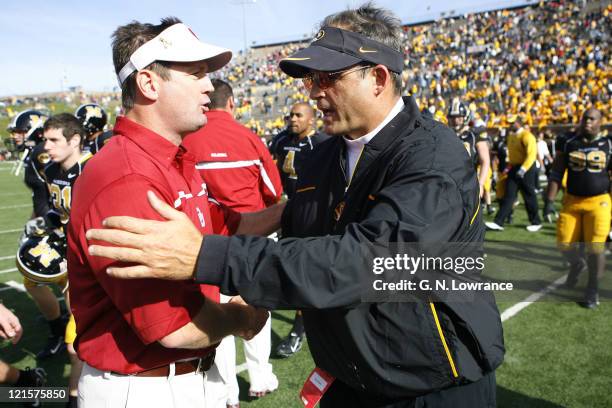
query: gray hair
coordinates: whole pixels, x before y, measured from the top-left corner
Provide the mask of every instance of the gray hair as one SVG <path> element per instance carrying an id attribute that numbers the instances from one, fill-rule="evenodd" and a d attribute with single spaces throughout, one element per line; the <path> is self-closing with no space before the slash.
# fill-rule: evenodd
<path id="1" fill-rule="evenodd" d="M 348 9 L 344 11 L 327 16 L 322 22 L 320 27 L 330 26 L 340 28 L 349 31 L 356 32 L 381 43 L 403 54 L 402 31 L 401 20 L 389 10 L 378 7 L 372 2 L 368 2 L 355 9 Z M 401 95 L 402 89 L 402 83 L 401 74 L 390 71 L 394 90 L 397 94 Z"/>

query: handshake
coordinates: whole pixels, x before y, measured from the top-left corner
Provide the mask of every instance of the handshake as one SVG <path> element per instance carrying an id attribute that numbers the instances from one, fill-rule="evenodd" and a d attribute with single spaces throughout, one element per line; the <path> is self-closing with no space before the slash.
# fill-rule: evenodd
<path id="1" fill-rule="evenodd" d="M 246 340 L 250 340 L 262 330 L 269 317 L 269 313 L 267 310 L 249 305 L 243 300 L 241 296 L 234 296 L 228 301 L 227 306 L 233 309 L 232 312 L 236 318 L 234 334 Z"/>
<path id="2" fill-rule="evenodd" d="M 161 345 L 167 348 L 177 348 L 198 349 L 212 346 L 218 343 L 227 336 L 232 335 L 239 336 L 246 340 L 250 340 L 263 329 L 269 317 L 269 311 L 249 305 L 239 296 L 234 296 L 226 303 L 220 303 L 207 299 L 197 315 L 189 323 L 160 340 Z"/>

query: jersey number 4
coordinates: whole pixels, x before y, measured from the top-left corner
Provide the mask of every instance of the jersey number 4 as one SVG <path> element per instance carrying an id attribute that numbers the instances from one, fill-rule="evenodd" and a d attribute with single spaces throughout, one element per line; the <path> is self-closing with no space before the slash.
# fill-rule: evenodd
<path id="1" fill-rule="evenodd" d="M 282 169 L 284 173 L 288 174 L 290 178 L 295 178 L 297 177 L 296 172 L 294 166 L 295 155 L 295 151 L 291 150 L 289 151 L 288 151 L 284 161 Z"/>
<path id="2" fill-rule="evenodd" d="M 569 154 L 569 166 L 572 171 L 579 172 L 586 170 L 592 173 L 598 173 L 604 170 L 606 166 L 606 154 L 602 151 L 597 150 L 586 153 L 579 151 L 574 151 Z"/>

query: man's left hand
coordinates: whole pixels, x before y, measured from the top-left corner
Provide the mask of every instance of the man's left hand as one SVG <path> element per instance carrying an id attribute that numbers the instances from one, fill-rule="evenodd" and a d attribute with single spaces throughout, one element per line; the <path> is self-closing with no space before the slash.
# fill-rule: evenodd
<path id="1" fill-rule="evenodd" d="M 136 266 L 122 267 L 109 267 L 106 272 L 111 276 L 121 278 L 153 278 L 173 280 L 184 280 L 192 278 L 202 240 L 202 235 L 185 214 L 172 208 L 157 197 L 153 192 L 149 191 L 147 195 L 150 204 L 166 221 L 158 221 L 141 219 L 125 216 L 110 217 L 104 220 L 105 229 L 92 229 L 87 231 L 86 236 L 88 240 L 103 241 L 116 246 L 91 245 L 88 252 L 92 255 L 108 258 L 122 262 L 138 264 Z"/>
<path id="2" fill-rule="evenodd" d="M 14 344 L 18 343 L 22 335 L 23 331 L 22 327 L 18 318 L 8 309 L 4 305 L 0 303 L 0 338 L 10 340 Z"/>

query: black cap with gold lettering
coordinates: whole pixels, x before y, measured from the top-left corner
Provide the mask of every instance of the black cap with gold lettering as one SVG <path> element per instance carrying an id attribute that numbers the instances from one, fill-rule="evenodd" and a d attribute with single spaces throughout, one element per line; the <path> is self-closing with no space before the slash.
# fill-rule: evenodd
<path id="1" fill-rule="evenodd" d="M 309 46 L 288 57 L 281 60 L 279 65 L 281 70 L 291 77 L 303 77 L 311 70 L 330 72 L 338 71 L 359 63 L 366 62 L 384 65 L 390 70 L 397 73 L 401 73 L 404 62 L 404 57 L 402 53 L 386 45 L 358 33 L 344 30 L 336 27 L 326 26 L 321 29 Z"/>

